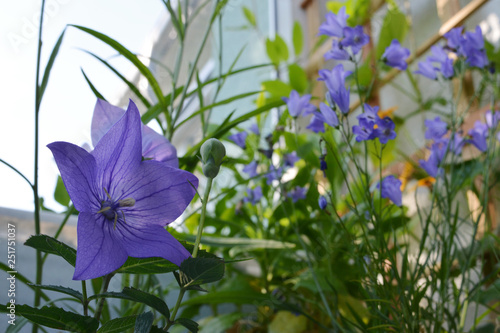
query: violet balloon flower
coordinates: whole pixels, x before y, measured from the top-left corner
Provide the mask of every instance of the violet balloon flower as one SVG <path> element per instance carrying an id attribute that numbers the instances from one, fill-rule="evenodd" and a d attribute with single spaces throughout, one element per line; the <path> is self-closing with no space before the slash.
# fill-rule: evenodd
<path id="1" fill-rule="evenodd" d="M 141 125 L 142 137 L 142 155 L 144 159 L 151 159 L 165 163 L 170 166 L 178 168 L 178 161 L 176 149 L 165 137 L 159 134 L 146 125 Z M 124 114 L 125 110 L 110 104 L 104 100 L 98 99 L 95 106 L 91 127 L 91 137 L 93 146 L 95 147 L 101 139 L 108 131 Z"/>
<path id="2" fill-rule="evenodd" d="M 377 189 L 380 189 L 381 185 L 381 198 L 387 198 L 392 201 L 395 205 L 400 206 L 402 205 L 402 195 L 401 186 L 402 182 L 391 174 L 383 179 L 381 183 L 377 184 Z"/>
<path id="3" fill-rule="evenodd" d="M 130 102 L 127 111 L 101 138 L 91 153 L 75 145 L 65 142 L 55 142 L 48 145 L 52 152 L 67 190 L 76 209 L 80 212 L 77 225 L 78 242 L 76 264 L 73 279 L 78 280 L 93 279 L 115 271 L 130 257 L 161 257 L 177 265 L 190 256 L 189 252 L 163 228 L 181 215 L 194 196 L 199 180 L 190 173 L 167 165 L 159 161 L 142 159 L 142 126 L 139 112 L 134 103 Z"/>
<path id="4" fill-rule="evenodd" d="M 398 40 L 394 39 L 391 43 L 386 49 L 383 55 L 382 54 L 382 59 L 384 63 L 391 67 L 397 68 L 401 70 L 406 70 L 407 66 L 406 59 L 409 57 L 410 53 L 409 49 L 402 47 Z"/>

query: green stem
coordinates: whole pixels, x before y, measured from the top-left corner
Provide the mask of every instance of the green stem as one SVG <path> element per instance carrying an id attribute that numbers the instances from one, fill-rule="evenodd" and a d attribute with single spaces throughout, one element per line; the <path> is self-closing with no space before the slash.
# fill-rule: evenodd
<path id="1" fill-rule="evenodd" d="M 198 227 L 198 231 L 192 255 L 194 259 L 195 258 L 196 258 L 198 252 L 198 248 L 201 241 L 201 238 L 205 220 L 206 211 L 206 207 L 211 189 L 213 180 L 212 178 L 207 178 L 207 184 L 205 189 L 204 196 L 202 204 L 202 209 L 200 218 L 200 222 Z"/>
<path id="2" fill-rule="evenodd" d="M 94 317 L 97 321 L 99 321 L 106 299 L 105 297 L 101 297 L 99 300 Z M 114 275 L 114 273 L 111 273 L 105 276 L 104 275 L 102 287 L 100 293 L 101 294 L 105 293 L 107 291 L 111 279 Z"/>
<path id="3" fill-rule="evenodd" d="M 200 218 L 200 222 L 198 227 L 198 231 L 192 255 L 193 259 L 197 257 L 199 245 L 200 243 L 204 225 L 206 212 L 206 208 L 212 186 L 213 178 L 207 178 L 207 182 L 202 203 L 202 208 Z M 187 290 L 181 287 L 176 303 L 171 315 L 170 319 L 167 318 L 167 324 L 163 330 L 166 331 L 174 324 L 176 316 L 181 304 L 184 295 Z"/>
<path id="4" fill-rule="evenodd" d="M 34 180 L 32 188 L 33 188 L 34 202 L 34 214 L 35 234 L 40 235 L 40 204 L 38 190 L 38 173 L 39 151 L 38 147 L 39 143 L 39 118 L 40 106 L 42 97 L 39 83 L 40 81 L 40 64 L 41 60 L 42 38 L 43 18 L 44 16 L 45 0 L 42 0 L 40 18 L 38 40 L 38 46 L 36 66 L 35 104 L 35 118 L 34 151 Z M 42 254 L 40 250 L 36 250 L 36 273 L 35 284 L 40 285 L 42 284 L 42 272 L 43 267 Z M 34 303 L 35 308 L 39 306 L 41 302 L 41 289 L 37 288 L 35 290 Z M 32 332 L 34 333 L 38 332 L 38 325 L 33 325 Z"/>
<path id="5" fill-rule="evenodd" d="M 84 316 L 88 316 L 88 306 L 87 293 L 86 284 L 86 280 L 83 280 L 81 281 L 82 285 L 82 291 L 83 299 L 82 303 L 83 307 L 83 314 Z"/>
<path id="6" fill-rule="evenodd" d="M 11 169 L 23 178 L 30 186 L 33 190 L 33 185 L 26 176 L 25 176 L 16 168 L 2 159 L 0 159 L 0 163 L 2 163 Z"/>

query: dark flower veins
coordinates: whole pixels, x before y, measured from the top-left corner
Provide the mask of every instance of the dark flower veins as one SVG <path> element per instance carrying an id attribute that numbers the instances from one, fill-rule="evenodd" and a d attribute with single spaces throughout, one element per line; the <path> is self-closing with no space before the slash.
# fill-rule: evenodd
<path id="1" fill-rule="evenodd" d="M 53 154 L 68 192 L 79 214 L 77 231 L 78 237 L 77 258 L 74 279 L 80 280 L 95 278 L 109 273 L 117 269 L 126 261 L 127 257 L 162 257 L 178 265 L 189 256 L 189 252 L 165 230 L 164 226 L 170 223 L 180 216 L 194 196 L 198 180 L 191 173 L 171 167 L 164 163 L 151 160 L 142 161 L 142 144 L 140 115 L 132 101 L 126 113 L 102 138 L 91 153 L 75 145 L 64 142 L 54 142 L 48 146 Z"/>

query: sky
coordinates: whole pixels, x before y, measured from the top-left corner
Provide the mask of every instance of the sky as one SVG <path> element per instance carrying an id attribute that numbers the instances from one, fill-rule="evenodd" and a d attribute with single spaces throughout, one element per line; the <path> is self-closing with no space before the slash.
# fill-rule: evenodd
<path id="1" fill-rule="evenodd" d="M 72 27 L 68 27 L 59 53 L 53 68 L 40 110 L 39 163 L 39 194 L 43 197 L 46 206 L 59 212 L 63 208 L 52 199 L 58 174 L 58 170 L 46 145 L 55 141 L 65 141 L 80 145 L 90 142 L 90 124 L 96 99 L 81 73 L 82 68 L 95 86 L 112 104 L 117 102 L 125 89 L 124 84 L 103 65 L 82 50 L 90 51 L 109 61 L 130 79 L 135 72 L 127 61 L 116 56 L 116 52 L 95 38 Z M 0 112 L 0 158 L 12 165 L 33 182 L 35 72 L 41 0 L 9 1 L 0 12 L 0 93 L 2 108 Z M 161 0 L 134 1 L 130 0 L 110 0 L 106 1 L 88 0 L 47 0 L 43 25 L 42 74 L 52 49 L 63 30 L 69 24 L 81 25 L 101 32 L 117 40 L 133 52 L 147 55 L 151 48 L 151 37 L 161 26 L 161 21 L 166 19 L 166 10 Z M 29 184 L 5 165 L 0 164 L 0 207 L 28 210 L 33 210 L 33 195 Z"/>

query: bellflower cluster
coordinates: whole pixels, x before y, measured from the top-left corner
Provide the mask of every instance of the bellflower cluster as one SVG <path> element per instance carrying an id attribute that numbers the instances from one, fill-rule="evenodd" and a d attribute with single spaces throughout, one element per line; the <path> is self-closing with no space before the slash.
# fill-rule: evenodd
<path id="1" fill-rule="evenodd" d="M 162 257 L 177 265 L 190 256 L 189 252 L 163 228 L 180 216 L 195 195 L 198 179 L 190 173 L 170 166 L 166 163 L 153 160 L 143 159 L 143 128 L 138 110 L 134 103 L 130 102 L 128 109 L 122 117 L 109 128 L 95 145 L 95 149 L 90 153 L 82 148 L 67 142 L 55 142 L 48 145 L 54 157 L 69 195 L 75 207 L 79 211 L 77 231 L 78 242 L 76 264 L 73 279 L 78 280 L 93 279 L 115 271 L 126 261 L 129 256 L 141 258 L 150 257 Z"/>
<path id="2" fill-rule="evenodd" d="M 342 64 L 339 64 L 331 70 L 323 69 L 318 72 L 319 76 L 318 80 L 324 82 L 328 90 L 327 96 L 327 100 L 331 107 L 338 108 L 343 114 L 347 114 L 349 112 L 350 94 L 350 88 L 345 88 L 345 79 L 353 72 L 349 71 L 344 71 L 344 68 Z"/>
<path id="3" fill-rule="evenodd" d="M 388 141 L 396 138 L 395 125 L 391 118 L 387 117 L 381 118 L 378 115 L 378 107 L 372 107 L 368 104 L 364 104 L 364 108 L 365 112 L 357 116 L 358 124 L 353 126 L 353 133 L 356 134 L 356 142 L 371 140 L 378 138 L 381 144 L 386 144 Z"/>
<path id="4" fill-rule="evenodd" d="M 443 36 L 447 39 L 447 43 L 444 47 L 437 45 L 431 46 L 432 55 L 426 58 L 426 60 L 418 64 L 419 69 L 415 73 L 420 74 L 433 80 L 437 80 L 437 73 L 441 73 L 444 78 L 449 79 L 454 76 L 453 62 L 452 58 L 460 58 L 465 59 L 466 63 L 471 67 L 485 68 L 489 63 L 484 46 L 484 41 L 481 29 L 478 25 L 474 32 L 467 32 L 462 35 L 463 27 L 454 28 Z"/>
<path id="5" fill-rule="evenodd" d="M 401 188 L 402 182 L 398 179 L 392 175 L 388 175 L 390 176 L 385 177 L 382 181 L 377 184 L 377 189 L 381 189 L 381 198 L 387 198 L 392 201 L 395 205 L 400 206 L 402 205 L 402 193 Z"/>
<path id="6" fill-rule="evenodd" d="M 359 25 L 355 27 L 351 27 L 347 26 L 347 18 L 350 16 L 346 14 L 346 7 L 342 7 L 337 14 L 330 12 L 326 14 L 326 21 L 322 23 L 319 29 L 319 35 L 326 35 L 334 38 L 332 42 L 332 48 L 323 56 L 327 60 L 331 59 L 340 60 L 353 60 L 353 58 L 361 49 L 365 45 L 369 42 L 369 36 L 363 32 L 363 27 Z M 347 51 L 350 49 L 351 52 Z"/>
<path id="7" fill-rule="evenodd" d="M 391 43 L 386 49 L 381 58 L 383 62 L 387 65 L 391 67 L 397 68 L 401 70 L 406 70 L 407 66 L 406 59 L 409 57 L 410 53 L 409 49 L 402 47 L 398 40 L 394 39 Z"/>

